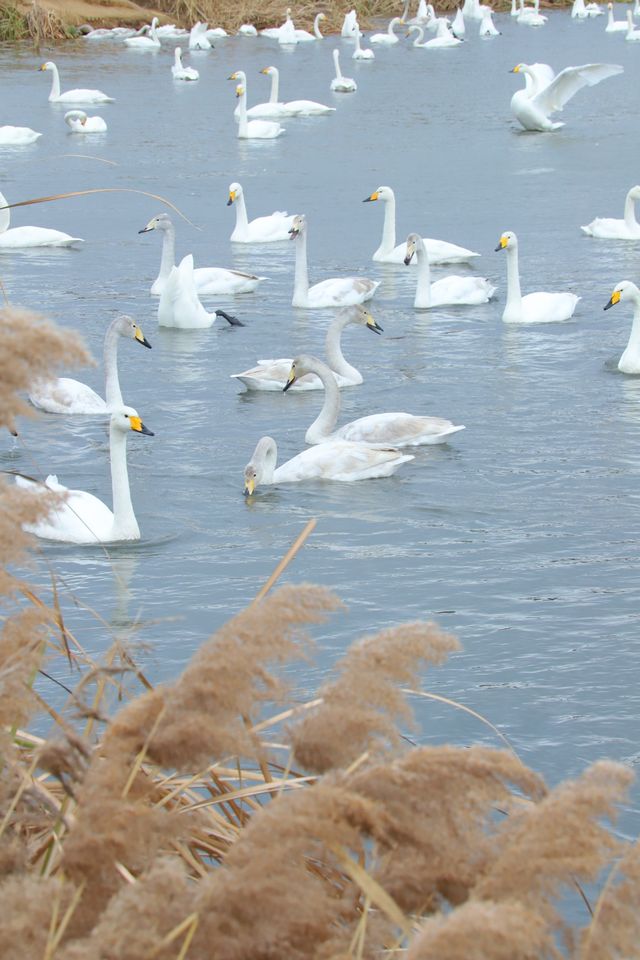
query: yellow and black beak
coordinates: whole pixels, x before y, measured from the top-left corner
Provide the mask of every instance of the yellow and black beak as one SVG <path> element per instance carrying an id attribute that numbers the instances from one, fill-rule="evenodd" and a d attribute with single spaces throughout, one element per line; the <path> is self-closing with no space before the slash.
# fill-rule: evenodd
<path id="1" fill-rule="evenodd" d="M 378 191 L 376 191 L 362 201 L 365 202 L 369 202 L 376 201 L 379 199 L 379 195 Z"/>
<path id="2" fill-rule="evenodd" d="M 155 228 L 154 220 L 152 220 L 142 229 L 137 232 L 141 234 L 154 230 Z"/>
<path id="3" fill-rule="evenodd" d="M 290 236 L 290 239 L 296 239 L 300 232 L 299 228 L 292 226 L 289 230 L 288 232 Z"/>
<path id="4" fill-rule="evenodd" d="M 499 241 L 498 245 L 496 247 L 494 252 L 498 252 L 507 247 L 508 241 L 508 237 L 502 236 Z"/>
<path id="5" fill-rule="evenodd" d="M 509 71 L 509 72 L 514 73 L 519 73 L 520 71 L 520 65 L 516 65 L 516 66 Z"/>
<path id="6" fill-rule="evenodd" d="M 146 338 L 143 333 L 140 327 L 136 327 L 135 338 L 140 343 L 147 348 L 151 349 L 151 345 Z"/>
<path id="7" fill-rule="evenodd" d="M 244 495 L 249 496 L 253 495 L 255 488 L 255 478 L 251 476 L 249 477 L 245 477 Z"/>
<path id="8" fill-rule="evenodd" d="M 295 367 L 292 366 L 291 370 L 288 377 L 287 382 L 283 388 L 283 392 L 285 392 L 292 386 L 296 379 L 296 374 Z"/>
<path id="9" fill-rule="evenodd" d="M 236 191 L 230 191 L 227 203 L 227 207 L 233 204 L 236 198 Z"/>
<path id="10" fill-rule="evenodd" d="M 602 309 L 607 310 L 618 303 L 621 297 L 620 291 L 615 290 L 612 295 L 606 306 Z"/>
<path id="11" fill-rule="evenodd" d="M 269 67 L 265 67 L 258 72 L 261 74 L 265 74 L 266 76 L 269 72 Z"/>
<path id="12" fill-rule="evenodd" d="M 136 432 L 145 435 L 150 436 L 154 436 L 154 433 L 147 428 L 142 421 L 140 417 L 136 416 L 130 416 L 129 418 L 131 429 Z"/>
<path id="13" fill-rule="evenodd" d="M 410 264 L 414 254 L 415 250 L 412 250 L 408 253 L 407 253 L 404 259 L 404 265 L 408 266 Z"/>
<path id="14" fill-rule="evenodd" d="M 375 333 L 380 334 L 383 332 L 383 329 L 371 315 L 369 315 L 366 326 Z"/>
<path id="15" fill-rule="evenodd" d="M 232 73 L 228 78 L 228 80 L 237 80 L 238 78 L 237 72 Z"/>
<path id="16" fill-rule="evenodd" d="M 46 64 L 44 63 L 38 68 L 40 72 L 41 71 L 44 71 L 46 68 Z"/>

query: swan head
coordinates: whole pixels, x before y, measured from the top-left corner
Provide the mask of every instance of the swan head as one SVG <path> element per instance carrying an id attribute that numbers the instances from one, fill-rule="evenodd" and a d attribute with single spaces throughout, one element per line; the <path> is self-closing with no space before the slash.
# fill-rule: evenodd
<path id="1" fill-rule="evenodd" d="M 244 496 L 252 496 L 256 488 L 265 477 L 265 473 L 273 475 L 277 460 L 277 445 L 273 438 L 266 436 L 259 440 L 251 459 L 244 469 Z"/>
<path id="2" fill-rule="evenodd" d="M 377 322 L 368 309 L 362 304 L 358 304 L 341 309 L 339 314 L 349 323 L 364 325 L 377 334 L 381 334 L 384 330 Z"/>
<path id="3" fill-rule="evenodd" d="M 283 393 L 287 391 L 297 379 L 310 372 L 314 372 L 318 364 L 325 366 L 321 362 L 316 360 L 309 355 L 301 354 L 293 360 L 291 366 L 287 381 L 283 389 Z"/>
<path id="4" fill-rule="evenodd" d="M 295 239 L 306 229 L 306 216 L 302 214 L 295 216 L 291 227 L 288 231 L 291 239 Z"/>
<path id="5" fill-rule="evenodd" d="M 384 202 L 394 199 L 394 192 L 389 186 L 380 186 L 371 194 L 366 198 L 365 198 L 363 202 L 372 202 L 380 200 Z"/>
<path id="6" fill-rule="evenodd" d="M 165 231 L 170 229 L 173 225 L 170 218 L 167 214 L 163 213 L 152 218 L 144 228 L 138 231 L 139 234 L 146 233 L 156 229 Z"/>
<path id="7" fill-rule="evenodd" d="M 151 345 L 145 337 L 141 328 L 130 315 L 120 315 L 114 322 L 114 327 L 117 333 L 121 336 L 138 341 L 144 346 L 151 349 Z"/>
<path id="8" fill-rule="evenodd" d="M 404 265 L 409 265 L 414 255 L 419 250 L 422 243 L 421 237 L 417 233 L 412 233 L 408 235 L 406 243 L 406 248 L 404 260 Z"/>
<path id="9" fill-rule="evenodd" d="M 145 426 L 137 411 L 133 408 L 124 406 L 113 411 L 111 415 L 110 422 L 111 426 L 120 432 L 126 434 L 130 431 L 153 437 L 154 433 Z"/>
<path id="10" fill-rule="evenodd" d="M 229 185 L 229 194 L 228 198 L 227 205 L 228 206 L 232 205 L 238 197 L 242 195 L 243 191 L 241 185 L 236 182 Z"/>
<path id="11" fill-rule="evenodd" d="M 640 185 L 636 185 L 629 190 L 628 195 L 631 199 L 636 200 L 640 200 Z"/>
<path id="12" fill-rule="evenodd" d="M 607 310 L 621 301 L 631 300 L 640 301 L 640 291 L 636 285 L 629 281 L 623 281 L 617 284 L 608 302 L 603 309 Z"/>
<path id="13" fill-rule="evenodd" d="M 246 74 L 242 71 L 236 71 L 228 77 L 229 80 L 233 80 L 238 82 L 241 84 L 246 84 Z"/>
<path id="14" fill-rule="evenodd" d="M 495 253 L 505 249 L 512 249 L 517 247 L 517 237 L 515 233 L 511 231 L 506 231 L 501 236 L 498 244 L 495 249 Z"/>
<path id="15" fill-rule="evenodd" d="M 68 126 L 73 127 L 75 121 L 84 126 L 87 120 L 87 114 L 81 110 L 70 110 L 65 113 L 64 119 Z"/>
<path id="16" fill-rule="evenodd" d="M 523 63 L 519 63 L 510 70 L 509 72 L 516 74 L 520 73 L 521 72 L 525 72 L 526 67 L 527 65 Z"/>
<path id="17" fill-rule="evenodd" d="M 39 68 L 39 71 L 43 71 L 54 70 L 55 68 L 55 64 L 50 61 L 46 61 L 48 62 L 44 62 Z"/>
<path id="18" fill-rule="evenodd" d="M 269 66 L 259 70 L 260 74 L 266 75 L 270 76 L 278 73 L 277 68 L 273 66 Z"/>

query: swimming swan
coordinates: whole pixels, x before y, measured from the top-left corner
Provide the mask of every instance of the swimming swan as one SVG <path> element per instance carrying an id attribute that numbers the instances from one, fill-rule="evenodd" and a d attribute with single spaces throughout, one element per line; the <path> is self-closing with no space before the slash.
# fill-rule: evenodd
<path id="1" fill-rule="evenodd" d="M 464 42 L 460 39 L 456 38 L 452 33 L 449 27 L 448 22 L 445 18 L 438 18 L 437 25 L 436 36 L 424 44 L 424 48 L 449 48 L 458 46 Z"/>
<path id="2" fill-rule="evenodd" d="M 616 285 L 609 301 L 603 309 L 607 310 L 621 301 L 629 301 L 633 303 L 633 320 L 631 332 L 627 346 L 618 363 L 618 368 L 622 373 L 635 374 L 640 374 L 640 291 L 634 283 L 627 281 L 622 281 Z"/>
<path id="3" fill-rule="evenodd" d="M 289 232 L 292 239 L 296 241 L 295 277 L 292 303 L 294 307 L 317 309 L 351 305 L 364 302 L 372 297 L 380 282 L 358 277 L 330 278 L 309 287 L 306 245 L 307 224 L 305 215 L 297 215 Z"/>
<path id="4" fill-rule="evenodd" d="M 7 205 L 7 200 L 0 191 L 0 251 L 7 249 L 19 249 L 44 246 L 67 247 L 85 242 L 81 239 L 72 237 L 61 231 L 46 228 L 31 226 L 18 227 L 9 229 L 10 223 L 10 210 Z"/>
<path id="5" fill-rule="evenodd" d="M 397 263 L 403 264 L 406 252 L 406 244 L 396 245 L 395 204 L 395 198 L 394 191 L 389 186 L 381 186 L 362 202 L 369 202 L 382 201 L 385 206 L 382 239 L 380 245 L 371 258 L 377 262 Z M 454 244 L 426 237 L 424 241 L 431 264 L 436 264 L 466 262 L 481 255 L 480 254 Z"/>
<path id="6" fill-rule="evenodd" d="M 635 201 L 640 199 L 640 185 L 636 185 L 629 190 L 626 197 L 624 208 L 624 219 L 602 218 L 596 218 L 590 224 L 580 227 L 582 231 L 589 236 L 606 239 L 635 240 L 640 240 L 640 224 L 636 221 L 635 210 Z"/>
<path id="7" fill-rule="evenodd" d="M 193 67 L 183 65 L 181 56 L 182 52 L 179 46 L 175 48 L 174 57 L 174 63 L 171 68 L 173 79 L 179 81 L 195 81 L 199 79 L 199 72 Z"/>
<path id="8" fill-rule="evenodd" d="M 221 310 L 216 310 L 213 314 L 209 314 L 200 302 L 194 279 L 193 255 L 186 255 L 179 265 L 172 268 L 162 290 L 158 307 L 158 322 L 160 326 L 184 329 L 202 329 L 211 327 L 218 316 L 222 316 L 231 326 L 244 326 L 240 321 Z"/>
<path id="9" fill-rule="evenodd" d="M 610 1 L 607 5 L 608 9 L 608 13 L 607 24 L 605 28 L 605 32 L 627 32 L 628 26 L 626 21 L 614 21 L 613 5 Z"/>
<path id="10" fill-rule="evenodd" d="M 60 81 L 58 68 L 55 63 L 51 61 L 47 61 L 40 66 L 39 71 L 49 71 L 53 73 L 51 90 L 48 99 L 51 102 L 70 103 L 93 103 L 114 102 L 114 98 L 110 97 L 101 91 L 94 89 L 74 89 L 61 93 L 60 90 Z"/>
<path id="11" fill-rule="evenodd" d="M 352 55 L 352 59 L 357 60 L 371 61 L 375 59 L 375 55 L 372 49 L 362 47 L 360 41 L 360 28 L 356 20 L 356 30 L 354 35 L 355 41 L 355 49 Z"/>
<path id="12" fill-rule="evenodd" d="M 15 478 L 18 486 L 41 494 L 50 491 L 66 495 L 65 502 L 53 508 L 47 518 L 34 525 L 26 525 L 25 529 L 39 537 L 56 541 L 79 544 L 109 543 L 119 541 L 140 540 L 140 532 L 132 506 L 127 467 L 126 450 L 127 435 L 130 431 L 149 436 L 155 435 L 143 423 L 135 409 L 123 406 L 111 414 L 109 432 L 113 511 L 94 495 L 80 490 L 71 490 L 58 483 L 56 476 L 48 476 L 44 484 L 36 484 L 21 477 Z"/>
<path id="13" fill-rule="evenodd" d="M 339 60 L 339 53 L 338 49 L 334 49 L 332 54 L 335 68 L 335 77 L 331 80 L 330 89 L 334 92 L 340 92 L 344 93 L 357 91 L 357 85 L 355 80 L 344 76 L 341 72 Z"/>
<path id="14" fill-rule="evenodd" d="M 160 49 L 161 43 L 157 33 L 158 17 L 153 17 L 148 36 L 136 36 L 125 38 L 124 43 L 129 47 L 141 50 L 147 50 L 152 51 Z"/>
<path id="15" fill-rule="evenodd" d="M 422 239 L 417 233 L 410 233 L 407 239 L 404 263 L 408 266 L 415 254 L 418 265 L 418 273 L 414 307 L 419 310 L 442 305 L 476 305 L 488 302 L 495 292 L 495 287 L 486 278 L 454 276 L 449 276 L 438 280 L 432 284 L 430 280 L 430 272 L 428 256 Z"/>
<path id="16" fill-rule="evenodd" d="M 146 339 L 141 329 L 130 316 L 122 315 L 113 320 L 108 327 L 104 338 L 103 360 L 105 379 L 105 400 L 85 384 L 72 378 L 58 378 L 42 382 L 34 387 L 29 395 L 30 402 L 39 409 L 52 414 L 75 415 L 85 415 L 104 414 L 124 405 L 118 376 L 117 357 L 119 338 L 133 339 L 150 349 L 151 345 Z"/>
<path id="17" fill-rule="evenodd" d="M 207 34 L 208 28 L 208 24 L 199 21 L 194 24 L 190 31 L 188 45 L 189 50 L 195 50 L 204 51 L 212 49 L 212 44 Z"/>
<path id="18" fill-rule="evenodd" d="M 9 125 L 0 125 L 0 146 L 19 146 L 31 144 L 37 140 L 42 134 L 27 127 L 20 127 Z"/>
<path id="19" fill-rule="evenodd" d="M 513 96 L 511 102 L 512 112 L 525 129 L 544 132 L 553 131 L 565 125 L 561 122 L 555 122 L 549 119 L 550 114 L 562 109 L 575 94 L 585 86 L 594 86 L 603 80 L 623 72 L 623 66 L 612 64 L 585 64 L 580 66 L 568 67 L 559 72 L 550 83 L 538 89 L 531 96 L 526 90 L 519 90 Z M 510 72 L 528 74 L 530 70 L 528 64 L 519 64 Z"/>
<path id="20" fill-rule="evenodd" d="M 500 238 L 496 251 L 506 250 L 507 260 L 507 298 L 502 317 L 503 321 L 511 323 L 535 323 L 563 321 L 571 317 L 580 298 L 571 293 L 536 292 L 521 296 L 518 262 L 518 241 L 515 233 L 507 230 Z"/>
<path id="21" fill-rule="evenodd" d="M 373 34 L 369 39 L 371 43 L 386 45 L 392 45 L 399 42 L 399 37 L 395 34 L 394 29 L 396 25 L 403 25 L 403 21 L 401 17 L 395 17 L 389 22 L 387 32 Z"/>
<path id="22" fill-rule="evenodd" d="M 72 133 L 86 134 L 91 133 L 102 133 L 107 131 L 107 125 L 103 118 L 95 115 L 89 117 L 83 110 L 73 110 L 65 112 L 64 119 Z"/>
<path id="23" fill-rule="evenodd" d="M 233 270 L 215 267 L 194 268 L 193 277 L 198 293 L 204 295 L 232 295 L 253 292 L 264 278 Z M 151 295 L 160 295 L 175 263 L 175 228 L 168 214 L 163 213 L 152 218 L 146 226 L 138 233 L 142 234 L 158 229 L 163 237 L 160 271 L 150 290 Z"/>
<path id="24" fill-rule="evenodd" d="M 441 418 L 426 416 L 417 416 L 401 412 L 392 412 L 370 415 L 350 422 L 334 432 L 340 409 L 340 393 L 334 375 L 326 364 L 314 357 L 302 354 L 293 360 L 285 391 L 294 383 L 297 377 L 309 372 L 316 373 L 321 380 L 325 390 L 324 402 L 320 413 L 305 433 L 305 441 L 310 444 L 318 444 L 339 439 L 378 445 L 387 444 L 399 447 L 441 443 L 450 435 L 463 429 L 462 425 L 455 425 L 450 421 Z"/>
<path id="25" fill-rule="evenodd" d="M 333 372 L 339 387 L 359 385 L 364 381 L 359 371 L 345 360 L 341 347 L 341 337 L 346 326 L 350 324 L 364 325 L 379 335 L 383 330 L 364 306 L 355 305 L 341 310 L 328 326 L 325 341 L 325 354 L 330 368 Z M 259 360 L 256 366 L 232 377 L 239 380 L 250 390 L 274 391 L 284 389 L 293 362 L 290 357 L 273 360 Z M 314 374 L 310 373 L 296 380 L 292 388 L 297 392 L 322 389 L 322 381 Z"/>
<path id="26" fill-rule="evenodd" d="M 266 436 L 260 439 L 244 472 L 244 494 L 251 496 L 259 485 L 269 485 L 284 482 L 296 482 L 318 479 L 347 482 L 391 476 L 401 464 L 414 459 L 413 455 L 402 454 L 396 449 L 379 449 L 342 440 L 329 441 L 305 450 L 277 468 L 277 447 L 274 439 Z"/>
<path id="27" fill-rule="evenodd" d="M 291 239 L 289 233 L 296 215 L 289 215 L 283 211 L 277 211 L 267 216 L 260 217 L 248 222 L 248 219 L 242 186 L 235 181 L 229 187 L 227 206 L 235 204 L 236 216 L 236 224 L 230 238 L 231 242 L 254 243 L 274 242 Z"/>
<path id="28" fill-rule="evenodd" d="M 493 22 L 491 10 L 484 15 L 479 28 L 479 37 L 497 36 L 500 35 L 500 31 L 498 31 Z"/>
<path id="29" fill-rule="evenodd" d="M 274 66 L 269 66 L 262 69 L 259 73 L 271 77 L 271 88 L 269 102 L 252 107 L 247 112 L 248 116 L 280 117 L 291 116 L 311 116 L 329 114 L 337 109 L 315 101 L 303 99 L 285 102 L 280 102 L 278 98 L 279 92 L 279 70 Z"/>
<path id="30" fill-rule="evenodd" d="M 283 127 L 276 122 L 264 120 L 248 120 L 246 104 L 246 76 L 243 71 L 236 71 L 228 79 L 239 81 L 236 90 L 236 96 L 239 100 L 240 111 L 237 137 L 243 139 L 275 139 L 285 132 Z"/>
<path id="31" fill-rule="evenodd" d="M 627 10 L 627 19 L 628 29 L 624 40 L 631 42 L 640 42 L 640 30 L 635 28 L 633 18 L 632 10 Z"/>

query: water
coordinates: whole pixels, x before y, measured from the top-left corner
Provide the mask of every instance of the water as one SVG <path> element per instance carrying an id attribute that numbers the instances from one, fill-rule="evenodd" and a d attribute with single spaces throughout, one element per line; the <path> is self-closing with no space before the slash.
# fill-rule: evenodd
<path id="1" fill-rule="evenodd" d="M 105 325 L 119 311 L 133 314 L 154 346 L 150 353 L 124 341 L 119 349 L 122 390 L 157 436 L 129 440 L 130 476 L 143 542 L 107 549 L 44 545 L 38 578 L 46 584 L 50 562 L 62 580 L 67 624 L 94 655 L 109 646 L 110 632 L 91 611 L 116 628 L 131 622 L 150 645 L 139 657 L 153 681 L 172 679 L 210 632 L 251 599 L 310 517 L 319 519 L 316 530 L 284 578 L 334 587 L 350 609 L 318 633 L 317 661 L 294 672 L 297 693 L 308 695 L 354 638 L 404 620 L 431 618 L 460 637 L 465 650 L 425 680 L 426 688 L 461 701 L 497 723 L 523 758 L 553 783 L 603 756 L 639 764 L 637 584 L 640 566 L 635 517 L 640 456 L 640 380 L 617 373 L 632 319 L 626 305 L 602 312 L 617 281 L 638 278 L 639 246 L 584 238 L 578 227 L 597 216 L 621 216 L 625 193 L 638 180 L 639 130 L 635 122 L 640 49 L 604 32 L 604 18 L 578 24 L 562 10 L 541 31 L 515 25 L 507 15 L 495 17 L 503 36 L 480 42 L 471 23 L 467 43 L 455 50 L 377 49 L 375 63 L 353 63 L 349 42 L 330 38 L 288 52 L 271 41 L 232 38 L 188 59 L 201 73 L 199 84 L 175 86 L 169 70 L 173 44 L 154 56 L 102 43 L 55 49 L 64 87 L 98 86 L 118 101 L 94 110 L 108 120 L 108 134 L 84 139 L 67 134 L 62 107 L 47 103 L 50 78 L 29 49 L 0 50 L 3 122 L 29 125 L 45 134 L 33 147 L 2 151 L 0 187 L 11 201 L 96 186 L 139 189 L 169 197 L 196 226 L 177 221 L 179 255 L 192 251 L 197 265 L 235 265 L 270 277 L 257 294 L 206 303 L 232 310 L 247 326 L 188 333 L 157 330 L 156 301 L 147 294 L 160 260 L 159 236 L 137 233 L 163 205 L 133 192 L 104 194 L 15 210 L 14 223 L 53 226 L 87 239 L 82 250 L 2 256 L 0 274 L 12 302 L 37 309 L 79 332 L 99 357 Z M 260 435 L 275 436 L 282 461 L 302 449 L 305 428 L 319 410 L 320 394 L 243 394 L 230 376 L 262 357 L 321 351 L 328 314 L 292 310 L 293 244 L 231 248 L 234 211 L 226 208 L 228 184 L 242 182 L 251 218 L 279 208 L 308 214 L 311 281 L 351 272 L 383 280 L 371 308 L 385 336 L 351 328 L 345 336 L 345 354 L 364 372 L 365 385 L 343 392 L 343 422 L 370 412 L 397 409 L 446 416 L 468 427 L 447 446 L 423 448 L 394 478 L 351 485 L 313 483 L 261 489 L 249 503 L 242 497 L 242 471 Z M 382 183 L 396 189 L 399 242 L 412 229 L 481 251 L 474 271 L 498 283 L 498 300 L 484 307 L 413 311 L 414 270 L 371 263 L 382 227 L 382 205 L 360 202 Z M 20 441 L 3 441 L 2 467 L 58 475 L 61 481 L 110 499 L 106 427 L 98 421 L 41 416 L 23 425 Z M 509 98 L 522 81 L 508 73 L 520 61 L 564 65 L 598 61 L 621 63 L 626 73 L 578 94 L 563 112 L 567 127 L 551 135 L 525 133 L 510 115 Z M 232 71 L 247 70 L 250 103 L 267 98 L 268 85 L 257 71 L 271 62 L 280 67 L 282 99 L 308 97 L 338 106 L 332 117 L 285 121 L 286 135 L 274 142 L 238 142 L 234 136 Z M 573 321 L 521 330 L 502 324 L 506 263 L 493 247 L 506 228 L 519 234 L 523 291 L 571 289 L 582 297 Z M 420 702 L 418 739 L 498 742 L 488 729 L 452 708 Z M 355 96 L 330 94 L 331 49 L 339 45 L 343 71 L 359 81 Z M 622 823 L 626 832 L 638 832 L 635 806 Z M 101 391 L 98 367 L 79 374 Z"/>

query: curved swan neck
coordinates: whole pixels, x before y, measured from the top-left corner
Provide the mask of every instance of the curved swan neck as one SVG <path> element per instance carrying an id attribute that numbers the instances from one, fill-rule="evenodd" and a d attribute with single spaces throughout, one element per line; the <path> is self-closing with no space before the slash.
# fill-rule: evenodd
<path id="1" fill-rule="evenodd" d="M 182 69 L 181 51 L 179 47 L 176 47 L 174 55 L 174 64 L 177 69 Z"/>
<path id="2" fill-rule="evenodd" d="M 342 334 L 346 326 L 352 322 L 352 316 L 348 313 L 337 316 L 328 327 L 325 340 L 325 353 L 330 367 L 334 372 L 348 379 L 355 384 L 362 383 L 363 378 L 359 371 L 347 362 L 342 352 L 341 343 Z"/>
<path id="3" fill-rule="evenodd" d="M 157 22 L 158 24 L 157 18 L 153 17 L 150 29 L 150 36 L 154 43 L 159 42 L 157 34 Z"/>
<path id="4" fill-rule="evenodd" d="M 10 225 L 10 209 L 0 209 L 0 234 L 1 234 L 8 230 Z M 7 201 L 3 194 L 0 192 L 0 208 L 7 206 Z"/>
<path id="5" fill-rule="evenodd" d="M 319 377 L 323 384 L 324 390 L 324 401 L 322 409 L 317 417 L 307 430 L 305 437 L 307 443 L 314 444 L 322 442 L 332 433 L 338 418 L 340 407 L 340 393 L 335 377 L 330 369 L 318 359 L 307 365 L 307 372 L 313 372 Z"/>
<path id="6" fill-rule="evenodd" d="M 635 200 L 633 195 L 633 191 L 629 191 L 625 200 L 624 215 L 625 226 L 632 231 L 637 232 L 640 228 L 635 215 Z M 1 229 L 1 222 L 0 224 L 0 231 Z"/>
<path id="7" fill-rule="evenodd" d="M 261 484 L 272 484 L 274 481 L 274 474 L 277 462 L 277 446 L 274 440 L 270 437 L 263 437 L 258 443 L 252 459 L 251 465 L 259 467 L 259 477 L 258 482 Z"/>
<path id="8" fill-rule="evenodd" d="M 323 39 L 323 34 L 321 33 L 319 25 L 322 18 L 322 16 L 319 12 L 316 16 L 314 20 L 313 30 L 314 36 L 318 39 Z"/>
<path id="9" fill-rule="evenodd" d="M 340 80 L 343 79 L 343 75 L 341 73 L 339 61 L 339 51 L 336 49 L 334 49 L 333 54 L 333 58 L 335 67 L 336 75 L 336 79 Z"/>
<path id="10" fill-rule="evenodd" d="M 271 87 L 269 103 L 278 103 L 279 93 L 279 70 L 275 67 L 271 67 Z"/>
<path id="11" fill-rule="evenodd" d="M 379 249 L 376 253 L 385 254 L 389 253 L 396 247 L 396 233 L 395 196 L 392 194 L 388 199 L 384 201 L 384 217 L 382 241 Z"/>
<path id="12" fill-rule="evenodd" d="M 423 240 L 421 239 L 416 246 L 417 270 L 418 274 L 414 306 L 420 308 L 428 308 L 431 304 L 431 290 L 430 269 L 428 255 Z"/>
<path id="13" fill-rule="evenodd" d="M 126 454 L 126 435 L 111 423 L 110 428 L 110 450 L 114 522 L 113 527 L 113 539 L 137 539 L 141 536 L 133 509 L 130 492 Z"/>
<path id="14" fill-rule="evenodd" d="M 124 403 L 119 382 L 117 363 L 118 343 L 120 335 L 116 328 L 120 319 L 116 318 L 109 326 L 105 336 L 103 357 L 105 376 L 105 396 L 107 407 L 111 410 L 117 407 L 122 407 Z"/>
<path id="15" fill-rule="evenodd" d="M 248 227 L 248 219 L 245 201 L 242 191 L 236 198 L 234 203 L 236 214 L 236 224 L 235 231 L 240 231 L 244 234 L 246 234 Z"/>
<path id="16" fill-rule="evenodd" d="M 306 306 L 308 299 L 309 282 L 308 275 L 306 227 L 298 235 L 293 242 L 296 244 L 294 288 L 292 303 L 294 307 Z"/>
<path id="17" fill-rule="evenodd" d="M 52 79 L 52 84 L 50 93 L 49 100 L 53 100 L 57 99 L 60 95 L 60 81 L 58 69 L 55 63 L 51 63 Z"/>
<path id="18" fill-rule="evenodd" d="M 405 3 L 401 19 L 406 22 L 408 18 L 410 4 L 410 0 L 405 0 Z"/>
<path id="19" fill-rule="evenodd" d="M 507 266 L 507 297 L 505 307 L 505 312 L 511 309 L 519 312 L 521 308 L 521 292 L 518 261 L 518 249 L 517 245 L 513 245 L 506 248 Z"/>
<path id="20" fill-rule="evenodd" d="M 162 230 L 163 235 L 160 271 L 156 281 L 161 280 L 166 280 L 175 264 L 175 229 L 172 223 Z"/>
<path id="21" fill-rule="evenodd" d="M 387 32 L 390 37 L 395 37 L 394 28 L 396 24 L 401 22 L 401 18 L 395 17 L 388 24 Z"/>

